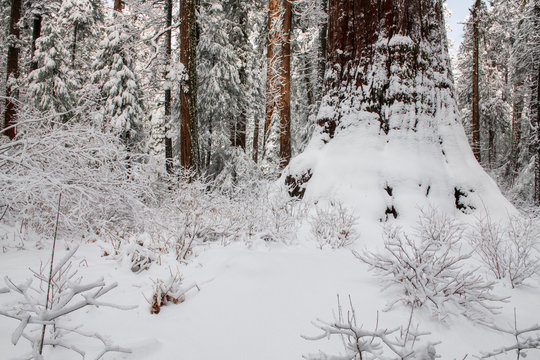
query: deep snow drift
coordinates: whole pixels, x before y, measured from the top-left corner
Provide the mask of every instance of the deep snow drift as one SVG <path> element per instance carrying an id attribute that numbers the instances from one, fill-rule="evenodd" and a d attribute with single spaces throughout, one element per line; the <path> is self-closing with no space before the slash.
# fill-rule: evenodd
<path id="1" fill-rule="evenodd" d="M 120 286 L 105 296 L 103 300 L 120 305 L 138 305 L 136 309 L 124 310 L 90 307 L 69 316 L 68 323 L 74 326 L 82 324 L 85 330 L 99 332 L 115 344 L 132 349 L 132 354 L 108 353 L 104 359 L 177 359 L 204 360 L 217 358 L 227 360 L 250 359 L 299 359 L 304 355 L 317 353 L 319 349 L 336 354 L 343 352 L 342 343 L 337 339 L 314 342 L 303 339 L 301 335 L 313 336 L 321 332 L 310 323 L 318 318 L 328 321 L 334 321 L 338 294 L 345 311 L 351 296 L 359 323 L 367 329 L 390 328 L 407 324 L 411 312 L 405 306 L 398 306 L 389 311 L 382 311 L 392 299 L 400 294 L 394 290 L 381 291 L 381 282 L 367 271 L 367 266 L 354 257 L 349 249 L 318 249 L 313 240 L 299 240 L 297 244 L 288 246 L 257 240 L 250 245 L 235 243 L 225 246 L 215 244 L 197 248 L 198 255 L 186 264 L 181 264 L 171 255 L 164 255 L 147 270 L 137 274 L 133 273 L 125 257 L 103 257 L 103 249 L 110 246 L 99 241 L 82 245 L 72 262 L 86 282 L 104 276 L 106 283 L 118 282 Z M 428 310 L 416 309 L 413 322 L 423 331 L 432 332 L 423 341 L 442 342 L 435 346 L 442 359 L 460 359 L 512 344 L 512 336 L 500 334 L 459 315 L 450 315 L 443 320 L 434 319 Z M 518 327 L 523 328 L 539 322 L 538 301 L 540 297 L 539 279 L 537 275 L 515 290 L 503 281 L 498 282 L 495 295 L 511 297 L 510 302 L 500 304 L 503 312 L 493 317 L 493 321 L 502 327 L 513 323 L 513 308 L 517 309 Z M 25 241 L 25 250 L 6 247 L 0 257 L 0 275 L 4 278 L 7 274 L 14 282 L 22 282 L 31 275 L 27 268 L 39 269 L 40 263 L 48 260 L 51 241 L 44 241 L 44 250 L 36 250 L 34 239 Z M 150 315 L 150 302 L 154 281 L 177 273 L 183 276 L 185 284 L 196 283 L 200 290 L 191 290 L 183 303 L 166 305 L 158 315 Z M 6 317 L 0 317 L 0 346 L 3 358 L 13 359 L 29 352 L 29 344 L 23 340 L 13 347 L 10 336 L 19 323 Z M 46 359 L 65 360 L 77 358 L 77 354 L 58 348 L 45 350 Z M 99 349 L 95 340 L 74 340 L 92 359 Z M 10 294 L 0 294 L 0 308 L 6 308 L 20 300 Z M 365 234 L 354 246 L 360 250 L 371 242 L 381 242 Z M 17 230 L 2 228 L 4 240 L 17 236 Z M 58 258 L 67 251 L 60 241 Z M 515 359 L 514 352 L 498 359 Z"/>

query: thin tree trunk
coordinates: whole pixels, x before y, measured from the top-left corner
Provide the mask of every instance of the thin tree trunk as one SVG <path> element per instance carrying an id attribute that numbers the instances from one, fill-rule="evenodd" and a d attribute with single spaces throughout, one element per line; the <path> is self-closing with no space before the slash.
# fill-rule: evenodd
<path id="1" fill-rule="evenodd" d="M 36 48 L 36 44 L 37 40 L 41 35 L 41 30 L 42 16 L 39 14 L 34 16 L 33 22 L 32 43 L 31 51 L 32 61 L 31 66 L 31 70 L 36 70 L 38 66 L 38 62 L 34 59 Z"/>
<path id="2" fill-rule="evenodd" d="M 321 27 L 319 31 L 319 52 L 318 71 L 318 75 L 319 85 L 321 96 L 322 94 L 322 85 L 324 81 L 325 69 L 326 65 L 327 47 L 328 20 L 325 20 Z M 328 0 L 322 0 L 322 6 L 324 13 L 328 14 Z"/>
<path id="3" fill-rule="evenodd" d="M 491 170 L 494 166 L 494 162 L 496 158 L 495 139 L 495 135 L 496 135 L 494 126 L 493 122 L 495 121 L 491 118 L 488 125 L 489 126 L 488 131 L 488 165 Z"/>
<path id="4" fill-rule="evenodd" d="M 188 75 L 188 79 L 182 86 L 180 97 L 181 103 L 180 113 L 181 117 L 180 141 L 181 145 L 181 164 L 184 169 L 199 169 L 198 122 L 197 101 L 196 47 L 197 43 L 196 12 L 196 4 L 195 0 L 180 0 L 180 7 L 181 24 L 180 29 L 180 60 L 186 70 Z"/>
<path id="5" fill-rule="evenodd" d="M 279 153 L 280 163 L 280 169 L 282 169 L 289 164 L 291 156 L 290 131 L 291 123 L 291 111 L 290 107 L 291 91 L 291 46 L 290 42 L 291 38 L 292 10 L 292 6 L 291 2 L 287 0 L 283 0 L 283 11 L 284 9 L 282 32 L 283 40 L 281 60 L 281 94 L 280 98 L 281 102 L 280 111 L 280 149 Z"/>
<path id="6" fill-rule="evenodd" d="M 512 129 L 511 157 L 511 175 L 512 179 L 514 179 L 519 169 L 519 158 L 521 138 L 521 119 L 523 108 L 523 99 L 521 93 L 522 82 L 518 82 L 515 87 L 514 91 L 513 108 L 512 121 L 511 125 Z"/>
<path id="7" fill-rule="evenodd" d="M 473 153 L 479 163 L 481 161 L 480 144 L 480 130 L 479 107 L 479 22 L 478 15 L 481 3 L 480 0 L 476 0 L 472 11 L 473 19 L 473 63 L 472 86 L 472 146 Z"/>
<path id="8" fill-rule="evenodd" d="M 169 174 L 173 172 L 173 156 L 172 139 L 169 134 L 171 119 L 171 90 L 169 85 L 164 90 L 164 105 L 165 127 L 165 160 L 166 170 Z M 165 47 L 166 65 L 170 67 L 172 52 L 172 31 L 170 28 L 172 24 L 172 6 L 173 8 L 172 0 L 166 0 L 166 27 L 170 29 L 165 33 Z M 168 74 L 168 68 L 166 74 Z"/>
<path id="9" fill-rule="evenodd" d="M 7 57 L 7 71 L 6 94 L 6 99 L 4 125 L 4 130 L 2 133 L 12 139 L 15 137 L 15 127 L 17 112 L 16 105 L 12 98 L 17 96 L 16 92 L 11 82 L 18 78 L 19 72 L 19 49 L 17 43 L 10 42 Z M 20 32 L 18 27 L 18 23 L 20 19 L 21 11 L 21 0 L 12 0 L 11 8 L 9 32 L 10 36 L 16 41 L 18 42 L 20 36 Z"/>
<path id="10" fill-rule="evenodd" d="M 252 155 L 252 159 L 256 164 L 258 161 L 258 153 L 259 133 L 259 119 L 255 118 L 254 121 L 254 125 L 253 142 Z"/>
<path id="11" fill-rule="evenodd" d="M 76 53 L 77 42 L 78 30 L 78 24 L 77 21 L 74 25 L 73 33 L 72 46 L 71 63 L 72 69 L 75 65 Z"/>
<path id="12" fill-rule="evenodd" d="M 269 134 L 271 124 L 275 109 L 277 104 L 278 90 L 276 87 L 276 80 L 278 76 L 277 72 L 277 59 L 275 51 L 275 47 L 278 43 L 279 37 L 279 29 L 277 29 L 279 18 L 279 4 L 280 0 L 269 0 L 268 31 L 267 56 L 267 68 L 266 91 L 266 116 L 264 130 L 263 147 L 265 147 Z"/>
<path id="13" fill-rule="evenodd" d="M 536 152 L 537 152 L 536 156 L 535 187 L 535 194 L 536 204 L 540 206 L 540 64 L 538 70 L 536 81 L 536 87 L 537 92 L 534 107 L 535 105 L 536 111 L 536 148 L 537 146 Z"/>

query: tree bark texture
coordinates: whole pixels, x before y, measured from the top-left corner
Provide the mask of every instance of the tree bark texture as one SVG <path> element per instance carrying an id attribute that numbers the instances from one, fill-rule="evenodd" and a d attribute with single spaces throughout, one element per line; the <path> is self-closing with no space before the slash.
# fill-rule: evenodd
<path id="1" fill-rule="evenodd" d="M 292 6 L 291 2 L 287 0 L 283 0 L 283 21 L 282 32 L 283 38 L 281 60 L 281 90 L 280 99 L 281 103 L 280 110 L 280 148 L 279 152 L 280 164 L 280 170 L 289 164 L 291 156 L 290 130 L 291 126 L 291 110 L 290 106 L 291 94 L 291 35 L 292 13 Z"/>
<path id="2" fill-rule="evenodd" d="M 181 107 L 180 111 L 181 121 L 180 135 L 181 159 L 181 166 L 185 169 L 192 169 L 197 170 L 199 166 L 198 121 L 197 102 L 197 84 L 196 61 L 197 34 L 196 15 L 196 0 L 181 0 L 180 3 L 180 61 L 184 66 L 189 79 L 182 84 L 180 94 Z"/>
<path id="3" fill-rule="evenodd" d="M 473 153 L 479 163 L 481 159 L 480 144 L 480 122 L 479 103 L 480 99 L 479 90 L 479 19 L 478 14 L 480 9 L 481 1 L 477 0 L 476 1 L 472 10 L 473 26 L 473 61 L 472 84 L 472 146 Z"/>
<path id="4" fill-rule="evenodd" d="M 253 145 L 252 148 L 252 160 L 256 163 L 258 162 L 259 140 L 259 131 L 260 133 L 259 126 L 259 119 L 255 118 L 254 121 Z"/>
<path id="5" fill-rule="evenodd" d="M 120 12 L 122 12 L 123 8 L 123 1 L 121 0 L 114 0 L 114 10 Z"/>
<path id="6" fill-rule="evenodd" d="M 173 154 L 172 139 L 169 135 L 171 119 L 171 90 L 169 85 L 164 90 L 164 105 L 165 127 L 165 164 L 167 173 L 171 174 L 173 171 Z M 172 6 L 173 8 L 172 0 L 166 0 L 165 15 L 165 26 L 170 29 L 165 34 L 165 47 L 166 65 L 170 67 L 172 52 L 172 31 L 170 28 L 172 24 Z M 167 68 L 166 74 L 167 76 L 169 70 Z"/>
<path id="7" fill-rule="evenodd" d="M 318 123 L 324 133 L 331 139 L 341 122 L 342 117 L 351 109 L 369 112 L 377 116 L 381 131 L 387 133 L 392 129 L 406 129 L 415 130 L 418 123 L 418 118 L 400 121 L 391 124 L 389 113 L 385 109 L 404 113 L 419 105 L 414 112 L 428 116 L 435 114 L 435 105 L 432 100 L 416 90 L 423 78 L 428 82 L 436 79 L 435 88 L 451 88 L 447 50 L 446 35 L 441 0 L 431 0 L 408 1 L 402 0 L 329 0 L 328 23 L 329 28 L 328 35 L 327 71 L 323 101 Z M 429 69 L 442 74 L 429 79 L 422 75 Z"/>
<path id="8" fill-rule="evenodd" d="M 15 136 L 15 127 L 17 112 L 16 105 L 12 99 L 17 95 L 12 83 L 19 76 L 19 54 L 18 41 L 20 37 L 20 32 L 18 26 L 21 14 L 21 0 L 12 0 L 11 7 L 9 31 L 10 38 L 7 57 L 7 71 L 6 94 L 6 101 L 4 117 L 4 128 L 3 135 L 7 136 L 12 140 Z"/>

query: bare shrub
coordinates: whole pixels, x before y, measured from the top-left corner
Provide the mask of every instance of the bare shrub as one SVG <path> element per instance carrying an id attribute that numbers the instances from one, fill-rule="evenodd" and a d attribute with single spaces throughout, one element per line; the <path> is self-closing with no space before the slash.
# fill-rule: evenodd
<path id="1" fill-rule="evenodd" d="M 116 136 L 104 133 L 98 129 L 86 124 L 57 123 L 49 119 L 41 119 L 21 112 L 21 117 L 16 138 L 12 141 L 0 145 L 0 209 L 8 208 L 5 219 L 26 224 L 40 233 L 50 233 L 54 223 L 57 196 L 61 193 L 63 197 L 63 225 L 69 231 L 87 231 L 96 233 L 104 229 L 119 227 L 128 228 L 132 227 L 144 205 L 153 202 L 152 185 L 160 168 L 149 163 L 150 158 L 128 151 Z"/>
<path id="2" fill-rule="evenodd" d="M 400 326 L 392 329 L 384 328 L 379 329 L 378 313 L 375 330 L 364 329 L 362 325 L 358 325 L 355 311 L 350 301 L 350 306 L 345 317 L 338 299 L 338 317 L 335 322 L 330 323 L 319 320 L 313 324 L 322 331 L 320 335 L 314 336 L 302 336 L 308 340 L 319 340 L 336 336 L 340 337 L 345 349 L 345 355 L 337 356 L 332 356 L 322 353 L 303 357 L 309 360 L 343 360 L 364 359 L 399 360 L 414 359 L 433 360 L 437 358 L 435 347 L 436 343 L 421 344 L 420 338 L 431 333 L 418 331 L 418 326 L 412 327 L 412 312 L 409 323 L 405 326 Z"/>
<path id="3" fill-rule="evenodd" d="M 344 247 L 350 245 L 356 241 L 358 235 L 354 227 L 357 221 L 352 213 L 340 203 L 335 203 L 331 202 L 329 206 L 324 208 L 316 207 L 316 213 L 311 217 L 309 221 L 311 233 L 317 241 L 321 249 L 326 246 L 328 246 L 334 249 Z"/>
<path id="4" fill-rule="evenodd" d="M 299 225 L 299 219 L 304 215 L 304 210 L 301 203 L 289 197 L 285 194 L 280 193 L 274 194 L 268 192 L 265 194 L 260 194 L 259 203 L 264 209 L 262 221 L 259 226 L 262 231 L 263 239 L 267 241 L 273 241 L 285 243 L 290 243 L 294 241 L 296 237 L 296 231 Z"/>
<path id="5" fill-rule="evenodd" d="M 402 294 L 389 304 L 389 308 L 398 303 L 403 303 L 412 307 L 428 306 L 436 316 L 445 317 L 450 310 L 448 305 L 452 304 L 461 313 L 469 316 L 480 314 L 486 311 L 493 313 L 497 308 L 489 303 L 504 300 L 491 294 L 493 283 L 486 281 L 476 270 L 468 267 L 466 260 L 470 258 L 470 254 L 462 254 L 460 250 L 460 244 L 462 240 L 460 228 L 453 220 L 445 217 L 440 217 L 436 219 L 424 218 L 428 216 L 436 216 L 436 214 L 424 215 L 416 230 L 412 234 L 407 234 L 399 228 L 391 227 L 385 230 L 384 251 L 380 253 L 365 252 L 361 253 L 354 252 L 355 256 L 370 267 L 373 271 L 387 283 L 387 287 L 402 289 Z"/>
<path id="6" fill-rule="evenodd" d="M 28 340 L 32 346 L 31 358 L 42 359 L 41 351 L 43 346 L 59 346 L 75 352 L 84 357 L 86 352 L 73 343 L 73 338 L 65 336 L 69 334 L 94 339 L 102 343 L 102 348 L 95 360 L 100 359 L 104 354 L 111 351 L 129 353 L 130 350 L 112 344 L 103 336 L 97 333 L 85 331 L 79 326 L 70 326 L 68 321 L 63 321 L 72 313 L 88 306 L 106 306 L 125 310 L 133 308 L 103 302 L 98 299 L 116 287 L 116 283 L 106 285 L 102 279 L 89 283 L 83 283 L 73 265 L 72 258 L 78 247 L 74 247 L 54 268 L 50 275 L 44 275 L 44 266 L 41 267 L 39 272 L 33 271 L 34 277 L 40 281 L 40 286 L 34 287 L 32 277 L 22 284 L 16 284 L 9 277 L 5 278 L 6 287 L 1 292 L 17 295 L 21 297 L 21 303 L 8 309 L 0 309 L 0 314 L 20 321 L 19 326 L 13 331 L 12 342 L 15 346 L 21 338 Z M 49 282 L 51 286 L 46 286 Z"/>
<path id="7" fill-rule="evenodd" d="M 161 307 L 171 303 L 177 304 L 185 301 L 186 293 L 195 288 L 200 289 L 195 283 L 187 287 L 182 287 L 182 278 L 179 273 L 173 275 L 171 271 L 171 276 L 165 281 L 159 279 L 154 281 L 152 297 L 150 302 L 150 314 L 157 314 L 161 311 Z"/>
<path id="8" fill-rule="evenodd" d="M 482 261 L 493 274 L 498 279 L 508 278 L 512 288 L 521 284 L 528 278 L 540 270 L 540 260 L 535 246 L 537 246 L 539 233 L 532 218 L 514 217 L 509 217 L 507 224 L 497 224 L 491 221 L 488 216 L 477 222 L 470 240 L 471 244 Z"/>
<path id="9" fill-rule="evenodd" d="M 484 359 L 494 357 L 511 352 L 516 352 L 516 360 L 527 357 L 528 353 L 526 350 L 540 350 L 540 324 L 535 324 L 526 328 L 518 328 L 517 323 L 516 309 L 514 307 L 514 323 L 513 327 L 502 327 L 491 324 L 484 324 L 488 327 L 498 332 L 509 335 L 513 338 L 514 344 L 498 348 L 492 351 L 482 353 L 480 358 Z"/>
<path id="10" fill-rule="evenodd" d="M 148 248 L 144 247 L 144 243 L 132 243 L 127 245 L 123 248 L 124 256 L 127 260 L 129 264 L 130 268 L 132 272 L 139 273 L 150 268 L 151 264 L 156 261 L 156 254 Z"/>

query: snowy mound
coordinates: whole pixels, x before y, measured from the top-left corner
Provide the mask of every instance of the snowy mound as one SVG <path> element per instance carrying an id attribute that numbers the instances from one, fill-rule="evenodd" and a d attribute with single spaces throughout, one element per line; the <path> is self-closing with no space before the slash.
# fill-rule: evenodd
<path id="1" fill-rule="evenodd" d="M 414 131 L 401 129 L 391 130 L 386 134 L 380 130 L 378 122 L 371 113 L 354 112 L 354 121 L 341 120 L 342 128 L 330 141 L 324 134 L 316 134 L 304 152 L 292 160 L 283 177 L 295 180 L 291 183 L 297 186 L 296 193 L 302 193 L 307 201 L 338 201 L 355 210 L 360 219 L 368 222 L 398 219 L 404 222 L 414 222 L 420 209 L 433 208 L 449 214 L 472 214 L 479 215 L 487 211 L 493 217 L 505 217 L 515 211 L 512 205 L 504 198 L 496 184 L 483 170 L 474 157 L 452 101 L 447 107 L 442 100 L 438 106 L 435 117 Z"/>

